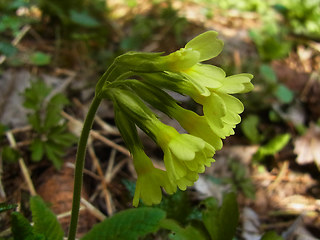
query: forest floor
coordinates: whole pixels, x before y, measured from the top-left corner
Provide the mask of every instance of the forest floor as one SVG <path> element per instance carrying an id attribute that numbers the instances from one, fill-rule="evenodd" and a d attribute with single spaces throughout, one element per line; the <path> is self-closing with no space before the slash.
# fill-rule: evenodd
<path id="1" fill-rule="evenodd" d="M 259 162 L 252 160 L 260 147 L 268 141 L 253 144 L 248 140 L 240 127 L 236 127 L 236 134 L 225 140 L 223 149 L 215 154 L 216 162 L 201 175 L 197 183 L 184 193 L 194 206 L 207 197 L 214 197 L 221 201 L 224 193 L 232 189 L 238 192 L 241 219 L 237 239 L 260 239 L 261 233 L 273 229 L 285 239 L 320 239 L 320 185 L 319 181 L 320 147 L 320 127 L 316 124 L 320 116 L 320 82 L 319 78 L 320 62 L 320 42 L 310 41 L 308 45 L 299 45 L 284 59 L 271 61 L 270 65 L 280 83 L 288 87 L 294 94 L 294 100 L 289 104 L 280 104 L 260 89 L 265 87 L 256 75 L 253 82 L 256 86 L 252 94 L 259 96 L 262 103 L 268 104 L 268 109 L 250 105 L 243 115 L 243 119 L 251 113 L 256 113 L 260 119 L 259 131 L 269 133 L 273 138 L 280 134 L 289 133 L 291 137 L 289 142 L 279 151 L 268 156 Z M 48 160 L 32 162 L 30 156 L 30 144 L 34 133 L 27 120 L 27 111 L 23 106 L 23 98 L 21 94 L 30 84 L 30 79 L 41 78 L 57 92 L 65 94 L 71 103 L 61 113 L 72 133 L 79 136 L 83 120 L 93 95 L 96 80 L 107 65 L 101 66 L 88 52 L 88 46 L 80 42 L 62 44 L 58 50 L 55 41 L 47 30 L 31 26 L 16 45 L 21 53 L 20 58 L 31 49 L 45 52 L 54 55 L 52 65 L 41 67 L 27 64 L 16 67 L 9 64 L 4 60 L 0 77 L 1 88 L 0 117 L 1 123 L 10 127 L 1 141 L 3 145 L 8 144 L 22 152 L 18 163 L 9 163 L 0 159 L 0 202 L 20 203 L 22 208 L 26 208 L 28 196 L 38 194 L 49 203 L 67 232 L 72 199 L 74 163 L 76 150 L 75 145 L 66 150 L 62 168 L 57 171 Z M 96 117 L 88 147 L 84 176 L 84 186 L 78 236 L 87 232 L 94 224 L 119 211 L 132 207 L 130 188 L 137 177 L 128 151 L 125 147 L 115 126 L 112 103 L 105 101 L 100 108 Z M 216 30 L 225 43 L 224 52 L 211 62 L 222 67 L 231 66 L 228 71 L 234 74 L 258 68 L 264 63 L 259 59 L 257 50 L 249 35 L 249 31 L 260 26 L 259 16 L 254 14 L 242 14 L 236 11 L 229 11 L 227 15 L 217 12 L 209 19 L 202 14 L 203 6 L 194 4 L 184 4 L 180 2 L 173 6 L 187 21 L 180 36 L 183 42 L 187 42 L 198 34 L 209 29 Z M 109 13 L 114 17 L 110 21 L 114 34 L 108 45 L 108 51 L 116 51 L 120 39 L 132 32 L 131 19 L 138 15 L 147 16 L 149 20 L 158 15 L 152 4 L 144 4 L 131 8 L 124 6 L 111 6 L 117 1 L 110 1 L 111 9 L 117 9 Z M 173 26 L 163 25 L 139 49 L 145 51 L 162 51 L 169 53 L 183 47 L 172 30 Z M 163 168 L 161 151 L 145 135 L 141 134 L 146 151 L 158 167 Z M 9 225 L 9 216 L 2 215 L 0 234 L 4 234 Z M 298 134 L 293 122 L 301 119 L 306 127 L 303 134 Z M 284 119 L 281 123 L 266 120 L 271 110 Z M 181 98 L 182 104 L 191 104 L 189 99 Z M 177 124 L 170 119 L 163 117 L 167 124 Z M 245 103 L 252 100 L 249 93 Z"/>

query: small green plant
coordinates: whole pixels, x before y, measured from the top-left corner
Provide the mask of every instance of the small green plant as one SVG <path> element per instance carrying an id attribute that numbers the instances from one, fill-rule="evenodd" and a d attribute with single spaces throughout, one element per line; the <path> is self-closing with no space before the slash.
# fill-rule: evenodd
<path id="1" fill-rule="evenodd" d="M 34 161 L 39 161 L 46 157 L 53 163 L 56 168 L 60 168 L 63 162 L 62 158 L 65 153 L 65 149 L 71 146 L 76 141 L 75 136 L 68 132 L 66 124 L 60 113 L 65 105 L 69 103 L 66 97 L 61 93 L 51 96 L 52 89 L 45 84 L 43 80 L 31 81 L 31 86 L 24 91 L 23 95 L 25 100 L 24 105 L 25 108 L 30 109 L 30 113 L 28 115 L 28 120 L 34 131 L 34 134 L 30 148 L 31 152 L 31 159 Z"/>
<path id="2" fill-rule="evenodd" d="M 301 35 L 312 38 L 320 39 L 320 0 L 283 0 L 278 3 L 274 6 L 276 10 L 282 14 L 286 20 L 291 32 L 295 34 Z"/>
<path id="3" fill-rule="evenodd" d="M 292 42 L 286 39 L 287 35 L 287 29 L 283 27 L 280 27 L 276 21 L 270 17 L 265 20 L 266 23 L 259 29 L 254 29 L 250 31 L 250 36 L 255 44 L 258 51 L 260 57 L 265 61 L 270 61 L 276 59 L 283 58 L 287 56 L 291 50 Z"/>
<path id="4" fill-rule="evenodd" d="M 30 17 L 24 16 L 17 16 L 16 11 L 21 7 L 26 7 L 26 8 L 30 7 L 30 3 L 28 1 L 20 0 L 7 1 L 1 0 L 0 3 L 0 9 L 1 13 L 0 18 L 0 54 L 1 54 L 7 57 L 14 57 L 18 52 L 17 48 L 12 44 L 12 40 L 18 35 L 22 27 L 27 24 L 36 21 Z"/>
<path id="5" fill-rule="evenodd" d="M 228 162 L 229 167 L 232 172 L 232 178 L 228 178 L 224 179 L 224 182 L 232 184 L 231 185 L 232 189 L 234 192 L 241 191 L 247 198 L 254 199 L 255 197 L 255 187 L 252 182 L 251 178 L 247 176 L 246 166 L 244 165 L 240 162 L 234 159 L 230 159 Z"/>
<path id="6" fill-rule="evenodd" d="M 102 239 L 119 240 L 131 240 L 144 239 L 145 236 L 161 231 L 161 235 L 166 239 L 177 240 L 191 240 L 195 239 L 200 240 L 230 240 L 234 239 L 239 220 L 239 212 L 235 193 L 229 193 L 224 196 L 221 206 L 215 198 L 209 198 L 201 202 L 198 209 L 199 217 L 185 224 L 168 217 L 168 212 L 156 207 L 143 207 L 132 209 L 128 209 L 120 212 L 96 225 L 86 234 L 80 240 Z M 11 221 L 13 240 L 38 240 L 42 239 L 53 240 L 62 240 L 64 235 L 63 231 L 56 217 L 44 201 L 38 196 L 30 197 L 30 207 L 33 225 L 30 224 L 29 220 L 20 213 L 15 211 L 11 213 Z M 261 238 L 264 240 L 282 240 L 275 232 L 268 232 Z M 0 204 L 0 211 L 9 211 L 18 207 L 13 204 Z"/>
<path id="7" fill-rule="evenodd" d="M 258 151 L 257 151 L 253 157 L 253 160 L 258 162 L 263 160 L 264 159 L 268 156 L 272 156 L 278 153 L 279 152 L 287 145 L 291 138 L 291 135 L 287 133 L 283 134 L 278 135 L 270 140 L 265 144 L 259 147 Z"/>

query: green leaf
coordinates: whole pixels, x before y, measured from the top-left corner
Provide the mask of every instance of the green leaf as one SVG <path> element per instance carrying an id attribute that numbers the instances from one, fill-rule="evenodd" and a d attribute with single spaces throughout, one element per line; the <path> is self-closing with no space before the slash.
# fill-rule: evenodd
<path id="1" fill-rule="evenodd" d="M 175 220 L 169 219 L 165 219 L 160 222 L 161 228 L 164 228 L 173 231 L 173 233 L 169 235 L 169 239 L 174 240 L 206 240 L 207 238 L 200 230 L 193 226 L 189 225 L 185 228 L 181 227 Z"/>
<path id="2" fill-rule="evenodd" d="M 56 146 L 53 142 L 48 142 L 44 145 L 45 147 L 45 151 L 46 155 L 53 164 L 54 164 L 55 168 L 60 169 L 63 163 L 62 156 L 64 152 L 64 148 L 63 150 L 60 146 Z"/>
<path id="3" fill-rule="evenodd" d="M 69 103 L 68 99 L 62 94 L 56 94 L 56 95 L 52 97 L 47 105 L 46 110 L 46 115 L 44 124 L 44 128 L 48 130 L 49 129 L 52 127 L 57 126 L 62 118 L 61 114 L 60 113 L 64 106 Z"/>
<path id="4" fill-rule="evenodd" d="M 73 10 L 70 11 L 71 16 L 70 17 L 72 22 L 82 26 L 89 27 L 98 27 L 100 24 L 96 19 L 91 16 L 86 12 L 84 11 L 80 12 Z"/>
<path id="5" fill-rule="evenodd" d="M 143 208 L 138 208 L 126 210 L 114 215 L 113 217 L 109 218 L 98 224 L 93 227 L 91 231 L 82 238 L 82 240 L 102 239 L 115 240 L 136 240 L 140 237 L 145 236 L 146 234 L 154 232 L 158 230 L 160 221 L 165 218 L 166 213 L 162 210 L 157 208 L 149 208 L 141 207 Z"/>
<path id="6" fill-rule="evenodd" d="M 211 206 L 207 205 L 208 207 L 203 213 L 203 220 L 204 224 L 210 235 L 212 240 L 232 240 L 235 234 L 238 223 L 239 217 L 239 212 L 235 193 L 230 193 L 225 196 L 221 207 L 219 209 L 216 202 L 212 202 Z"/>
<path id="7" fill-rule="evenodd" d="M 0 137 L 5 134 L 5 133 L 8 129 L 8 127 L 0 123 Z"/>
<path id="8" fill-rule="evenodd" d="M 39 133 L 42 133 L 43 130 L 40 117 L 40 114 L 36 112 L 37 113 L 33 113 L 29 115 L 28 116 L 28 121 L 34 130 Z"/>
<path id="9" fill-rule="evenodd" d="M 47 97 L 51 90 L 51 88 L 46 85 L 45 82 L 39 79 L 35 81 L 33 81 L 31 82 L 31 86 L 24 91 L 23 95 L 25 100 L 23 104 L 24 107 L 30 109 L 37 110 L 41 110 L 41 107 L 44 100 Z"/>
<path id="10" fill-rule="evenodd" d="M 258 128 L 259 122 L 260 120 L 258 116 L 256 115 L 248 115 L 247 117 L 243 119 L 241 125 L 241 129 L 244 134 L 252 143 L 256 143 L 260 142 L 263 138 L 263 135 L 260 134 Z"/>
<path id="11" fill-rule="evenodd" d="M 44 66 L 50 64 L 51 60 L 51 55 L 41 52 L 37 51 L 39 52 L 33 52 L 35 53 L 31 54 L 30 59 L 31 64 L 33 64 L 39 66 Z"/>
<path id="12" fill-rule="evenodd" d="M 15 55 L 17 52 L 17 48 L 15 48 L 12 44 L 4 42 L 0 42 L 0 53 L 1 53 L 8 57 Z"/>
<path id="13" fill-rule="evenodd" d="M 283 238 L 278 235 L 278 234 L 273 231 L 270 231 L 266 233 L 262 236 L 261 240 L 284 240 Z"/>
<path id="14" fill-rule="evenodd" d="M 289 141 L 291 137 L 291 135 L 287 133 L 286 134 L 282 134 L 277 136 L 269 141 L 266 145 L 260 147 L 256 153 L 253 157 L 254 160 L 259 161 L 263 159 L 265 157 L 269 155 L 273 155 L 277 153 L 285 147 Z"/>
<path id="15" fill-rule="evenodd" d="M 12 231 L 14 240 L 46 240 L 45 236 L 44 236 L 41 234 L 34 233 L 34 229 L 33 228 L 30 224 L 28 220 L 21 214 L 18 212 L 13 212 L 11 215 L 11 219 Z"/>
<path id="16" fill-rule="evenodd" d="M 11 210 L 17 208 L 18 205 L 16 204 L 11 204 L 3 202 L 4 203 L 0 203 L 0 213 L 6 211 Z"/>
<path id="17" fill-rule="evenodd" d="M 177 192 L 172 195 L 168 195 L 164 197 L 160 204 L 159 203 L 158 207 L 166 211 L 167 215 L 167 218 L 174 219 L 178 221 L 179 223 L 183 224 L 187 224 L 187 220 L 191 213 L 192 213 L 193 209 L 192 209 L 190 200 L 187 195 L 186 191 L 177 190 Z"/>
<path id="18" fill-rule="evenodd" d="M 31 157 L 32 161 L 38 162 L 38 161 L 42 160 L 44 153 L 44 145 L 46 144 L 39 139 L 34 139 L 32 143 L 31 144 L 30 149 L 32 153 L 31 152 Z"/>
<path id="19" fill-rule="evenodd" d="M 7 162 L 10 163 L 16 163 L 18 160 L 20 156 L 20 153 L 16 150 L 8 146 L 4 146 L 2 150 L 2 159 Z"/>
<path id="20" fill-rule="evenodd" d="M 34 231 L 37 233 L 42 234 L 45 236 L 46 240 L 62 240 L 64 235 L 64 233 L 56 217 L 53 212 L 49 209 L 42 199 L 38 196 L 35 196 L 30 199 L 30 205 L 32 213 L 32 217 L 34 224 Z"/>
<path id="21" fill-rule="evenodd" d="M 75 143 L 77 139 L 73 134 L 66 132 L 56 132 L 50 131 L 50 134 L 49 132 L 48 137 L 50 140 L 51 141 L 58 145 L 62 146 L 60 147 L 63 148 L 68 147 Z"/>
<path id="22" fill-rule="evenodd" d="M 294 96 L 293 92 L 284 85 L 283 84 L 279 84 L 276 90 L 275 94 L 280 101 L 281 102 L 287 104 L 291 102 L 292 102 L 292 101 L 294 97 Z"/>
<path id="23" fill-rule="evenodd" d="M 268 83 L 272 84 L 276 84 L 277 82 L 277 77 L 274 71 L 270 66 L 266 64 L 262 64 L 260 67 L 260 73 Z"/>

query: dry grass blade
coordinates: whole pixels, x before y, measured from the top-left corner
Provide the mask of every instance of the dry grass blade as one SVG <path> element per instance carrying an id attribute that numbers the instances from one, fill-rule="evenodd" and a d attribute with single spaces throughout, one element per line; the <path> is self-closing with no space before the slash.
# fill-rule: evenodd
<path id="1" fill-rule="evenodd" d="M 31 195 L 33 196 L 37 195 L 36 191 L 30 176 L 29 172 L 25 163 L 22 157 L 20 157 L 18 161 L 19 161 L 19 165 L 22 172 L 24 178 L 26 182 Z M 9 132 L 6 132 L 6 135 L 11 147 L 15 149 L 17 148 L 16 142 L 14 136 L 11 131 L 7 131 Z"/>

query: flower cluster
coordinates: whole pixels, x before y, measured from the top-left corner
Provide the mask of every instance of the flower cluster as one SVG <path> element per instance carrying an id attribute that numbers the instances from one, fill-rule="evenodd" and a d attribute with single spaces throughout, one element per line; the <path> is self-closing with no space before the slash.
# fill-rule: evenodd
<path id="1" fill-rule="evenodd" d="M 184 48 L 165 56 L 160 53 L 152 53 L 130 52 L 119 56 L 111 67 L 103 81 L 97 85 L 97 92 L 100 97 L 111 99 L 114 103 L 115 115 L 115 120 L 124 140 L 132 155 L 138 177 L 133 201 L 133 205 L 137 207 L 140 198 L 147 205 L 160 203 L 162 196 L 162 188 L 170 195 L 178 189 L 185 190 L 188 186 L 192 186 L 198 178 L 198 174 L 205 172 L 205 167 L 209 167 L 214 160 L 215 151 L 222 148 L 222 140 L 228 136 L 234 134 L 234 128 L 241 120 L 239 114 L 244 111 L 243 103 L 230 94 L 250 92 L 253 88 L 251 81 L 253 76 L 249 74 L 240 74 L 227 76 L 221 68 L 211 65 L 200 63 L 215 57 L 222 51 L 223 42 L 217 38 L 218 34 L 214 31 L 208 31 L 196 37 L 186 44 Z M 154 167 L 151 160 L 145 153 L 138 136 L 136 127 L 140 128 L 158 144 L 164 153 L 164 162 L 166 170 L 161 170 Z M 170 90 L 190 97 L 203 108 L 203 116 L 180 106 L 178 102 L 165 91 Z M 161 122 L 156 114 L 150 109 L 146 103 L 163 112 L 172 118 L 176 119 L 188 133 L 180 134 L 176 129 Z"/>

